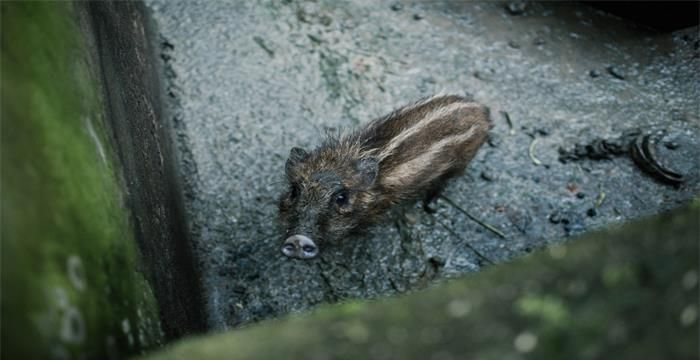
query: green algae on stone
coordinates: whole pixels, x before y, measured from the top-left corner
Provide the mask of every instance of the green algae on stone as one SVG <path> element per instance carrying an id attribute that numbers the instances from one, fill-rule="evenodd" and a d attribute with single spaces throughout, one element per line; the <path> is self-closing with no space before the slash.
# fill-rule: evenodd
<path id="1" fill-rule="evenodd" d="M 75 4 L 63 2 L 36 2 L 14 3 L 2 2 L 2 136 L 0 140 L 2 167 L 2 358 L 45 358 L 104 357 L 108 354 L 129 354 L 162 342 L 158 307 L 150 286 L 139 269 L 140 260 L 120 185 L 120 172 L 113 156 L 105 126 L 105 110 L 100 95 L 102 91 L 86 46 L 86 39 L 79 26 L 80 18 Z"/>
<path id="2" fill-rule="evenodd" d="M 480 273 L 399 298 L 325 306 L 309 314 L 291 316 L 283 320 L 271 321 L 221 334 L 183 340 L 145 358 L 150 360 L 167 359 L 492 359 L 573 359 L 581 358 L 648 359 L 681 359 L 697 357 L 698 321 L 697 310 L 698 271 L 697 267 L 700 205 L 697 201 L 682 209 L 652 218 L 586 235 L 565 245 L 558 245 L 514 262 L 493 267 Z M 615 269 L 614 281 L 604 280 L 609 269 Z"/>

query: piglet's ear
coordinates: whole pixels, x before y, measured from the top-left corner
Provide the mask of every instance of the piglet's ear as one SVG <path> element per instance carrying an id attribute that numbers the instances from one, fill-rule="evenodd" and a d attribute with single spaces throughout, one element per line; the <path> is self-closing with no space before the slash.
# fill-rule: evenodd
<path id="1" fill-rule="evenodd" d="M 365 187 L 368 187 L 374 184 L 378 173 L 378 162 L 377 158 L 373 157 L 368 157 L 361 159 L 357 160 L 356 164 L 356 168 L 359 173 L 362 185 Z"/>
<path id="2" fill-rule="evenodd" d="M 297 164 L 307 159 L 309 155 L 304 149 L 297 147 L 293 147 L 290 152 L 289 157 L 286 163 L 285 168 L 288 173 L 296 164 Z"/>
<path id="3" fill-rule="evenodd" d="M 290 150 L 289 161 L 290 161 L 295 163 L 300 162 L 305 160 L 309 155 L 304 149 L 298 147 L 294 147 Z"/>

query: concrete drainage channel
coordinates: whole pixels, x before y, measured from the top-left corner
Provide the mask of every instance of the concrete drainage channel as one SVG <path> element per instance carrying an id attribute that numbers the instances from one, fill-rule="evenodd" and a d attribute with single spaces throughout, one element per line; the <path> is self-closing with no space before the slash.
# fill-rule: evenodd
<path id="1" fill-rule="evenodd" d="M 507 261 L 589 230 L 678 207 L 699 192 L 700 142 L 698 107 L 700 83 L 697 27 L 661 34 L 580 4 L 415 3 L 337 2 L 172 2 L 148 0 L 146 4 L 119 2 L 2 4 L 2 314 L 2 357 L 44 358 L 117 357 L 134 354 L 191 333 L 230 328 L 331 302 L 401 293 Z M 291 146 L 314 147 L 323 133 L 349 129 L 413 100 L 438 92 L 467 94 L 490 107 L 494 122 L 491 137 L 463 177 L 450 184 L 431 215 L 412 205 L 397 209 L 372 234 L 327 248 L 319 259 L 305 262 L 288 260 L 279 251 L 281 235 L 274 223 L 277 195 L 284 189 L 283 165 Z M 669 185 L 664 176 L 683 178 Z"/>
<path id="2" fill-rule="evenodd" d="M 678 206 L 698 192 L 698 86 L 697 27 L 674 33 L 659 33 L 581 4 L 520 4 L 441 2 L 389 4 L 371 1 L 283 1 L 260 4 L 215 2 L 200 3 L 147 0 L 159 32 L 161 55 L 168 70 L 167 86 L 182 163 L 191 235 L 201 273 L 209 328 L 225 329 L 338 300 L 400 293 L 524 255 L 575 234 Z M 406 103 L 441 91 L 471 96 L 490 107 L 494 122 L 491 139 L 471 164 L 466 175 L 450 184 L 432 216 L 415 207 L 400 209 L 369 236 L 355 238 L 323 250 L 323 257 L 312 262 L 290 261 L 279 252 L 282 235 L 275 225 L 277 195 L 285 189 L 283 169 L 290 147 L 314 148 L 325 133 L 354 127 Z M 668 167 L 685 175 L 683 184 L 674 188 L 640 170 L 629 154 L 627 133 L 654 134 L 656 153 Z M 462 210 L 499 230 L 503 237 L 471 220 Z M 620 146 L 620 153 L 607 150 Z"/>
<path id="3" fill-rule="evenodd" d="M 32 2 L 16 3 L 2 2 L 2 359 L 66 359 L 121 358 L 163 344 L 171 339 L 205 330 L 200 284 L 185 228 L 181 192 L 171 145 L 171 127 L 165 123 L 160 88 L 161 80 L 146 12 L 144 4 L 129 2 Z"/>

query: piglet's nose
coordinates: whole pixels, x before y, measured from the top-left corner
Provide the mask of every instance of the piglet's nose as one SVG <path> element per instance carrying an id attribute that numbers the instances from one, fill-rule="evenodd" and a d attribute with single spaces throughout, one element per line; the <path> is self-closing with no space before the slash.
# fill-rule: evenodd
<path id="1" fill-rule="evenodd" d="M 318 253 L 318 248 L 313 241 L 309 237 L 302 235 L 293 235 L 286 239 L 281 249 L 283 254 L 289 257 L 303 259 L 310 259 L 315 257 Z"/>

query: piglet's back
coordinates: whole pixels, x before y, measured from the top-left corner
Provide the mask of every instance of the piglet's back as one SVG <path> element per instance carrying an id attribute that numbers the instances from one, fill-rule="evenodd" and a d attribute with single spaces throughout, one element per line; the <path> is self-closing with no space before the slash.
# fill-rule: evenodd
<path id="1" fill-rule="evenodd" d="M 371 122 L 357 135 L 367 154 L 376 157 L 379 162 L 379 185 L 387 190 L 393 188 L 400 192 L 409 192 L 431 186 L 434 181 L 454 175 L 462 171 L 486 139 L 490 124 L 488 109 L 476 102 L 454 95 L 439 95 L 424 99 L 399 109 L 384 117 Z"/>

